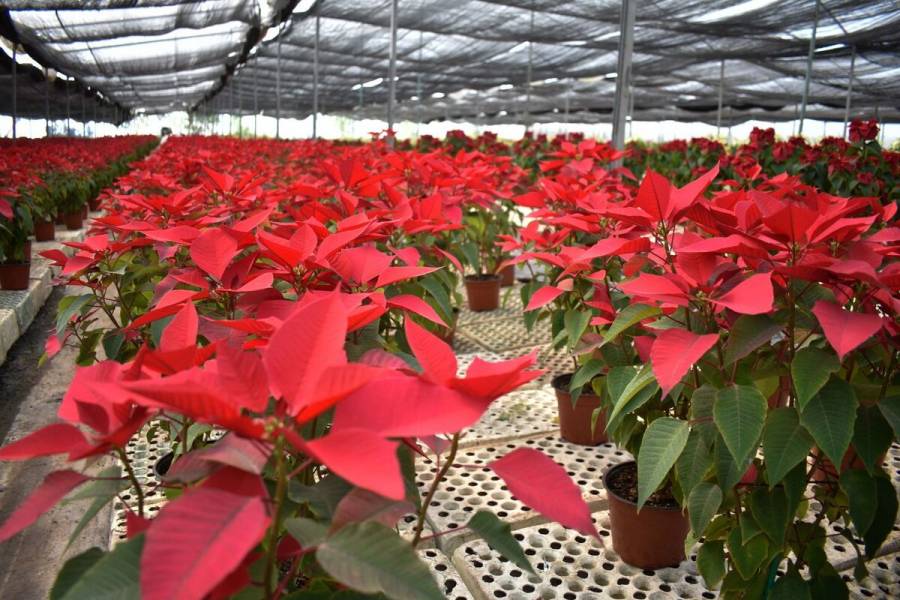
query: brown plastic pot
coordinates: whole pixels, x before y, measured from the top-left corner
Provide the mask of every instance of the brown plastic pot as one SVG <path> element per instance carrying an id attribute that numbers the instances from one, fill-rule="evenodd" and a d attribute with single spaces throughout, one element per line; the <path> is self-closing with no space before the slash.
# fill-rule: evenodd
<path id="1" fill-rule="evenodd" d="M 64 214 L 60 212 L 56 216 L 53 222 L 57 225 L 64 225 L 65 221 Z"/>
<path id="2" fill-rule="evenodd" d="M 28 289 L 30 281 L 31 253 L 31 241 L 25 242 L 25 255 L 28 260 L 21 262 L 10 262 L 0 263 L 0 289 L 12 291 Z"/>
<path id="3" fill-rule="evenodd" d="M 89 217 L 89 208 L 88 204 L 84 204 L 82 210 L 82 215 L 85 220 Z"/>
<path id="4" fill-rule="evenodd" d="M 48 241 L 53 241 L 55 238 L 55 224 L 51 219 L 46 221 L 34 222 L 34 232 L 35 240 L 39 242 Z"/>
<path id="5" fill-rule="evenodd" d="M 101 200 L 98 196 L 89 200 L 89 206 L 90 210 L 95 212 L 100 210 L 101 206 Z"/>
<path id="6" fill-rule="evenodd" d="M 465 284 L 468 303 L 470 310 L 477 312 L 493 310 L 499 307 L 500 291 L 500 277 L 496 275 L 477 275 L 465 277 Z"/>
<path id="7" fill-rule="evenodd" d="M 631 468 L 635 474 L 637 466 L 634 460 L 613 466 L 604 474 L 603 483 L 607 493 L 609 507 L 610 525 L 614 550 L 624 562 L 638 568 L 648 570 L 678 566 L 685 558 L 684 544 L 690 528 L 688 517 L 680 507 L 665 508 L 645 505 L 639 513 L 635 502 L 623 497 L 614 491 L 617 478 Z"/>
<path id="8" fill-rule="evenodd" d="M 83 212 L 79 210 L 80 211 L 69 213 L 64 214 L 64 220 L 67 230 L 72 231 L 78 230 L 82 228 L 84 219 Z"/>
<path id="9" fill-rule="evenodd" d="M 568 387 L 573 374 L 563 374 L 554 377 L 551 383 L 557 398 L 561 437 L 569 442 L 581 445 L 594 446 L 607 442 L 608 438 L 606 431 L 607 417 L 607 410 L 600 411 L 593 433 L 591 426 L 591 421 L 594 410 L 601 406 L 601 398 L 592 393 L 582 393 L 573 407 L 570 393 Z"/>
<path id="10" fill-rule="evenodd" d="M 515 268 L 512 264 L 503 268 L 499 273 L 500 277 L 501 287 L 509 287 L 515 284 Z"/>

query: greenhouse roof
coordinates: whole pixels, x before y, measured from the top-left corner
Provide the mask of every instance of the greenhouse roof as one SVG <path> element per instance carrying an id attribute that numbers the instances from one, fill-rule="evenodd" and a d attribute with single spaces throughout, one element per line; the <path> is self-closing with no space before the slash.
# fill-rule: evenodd
<path id="1" fill-rule="evenodd" d="M 312 111 L 318 21 L 318 99 L 320 112 L 382 118 L 389 94 L 390 1 L 308 0 L 211 0 L 192 2 L 149 0 L 93 2 L 13 0 L 7 3 L 9 24 L 16 36 L 41 63 L 61 70 L 127 108 L 159 112 L 200 106 L 200 110 L 305 117 Z M 734 122 L 761 115 L 768 120 L 793 118 L 802 95 L 813 24 L 818 22 L 809 96 L 810 110 L 823 117 L 841 120 L 853 61 L 852 108 L 895 121 L 900 93 L 900 13 L 894 1 L 817 0 L 659 0 L 637 4 L 630 102 L 634 118 L 716 121 L 719 93 L 724 107 L 722 122 Z M 454 0 L 399 0 L 396 74 L 397 118 L 416 120 L 459 118 L 488 122 L 563 120 L 554 116 L 566 112 L 573 121 L 605 120 L 613 105 L 622 0 Z"/>

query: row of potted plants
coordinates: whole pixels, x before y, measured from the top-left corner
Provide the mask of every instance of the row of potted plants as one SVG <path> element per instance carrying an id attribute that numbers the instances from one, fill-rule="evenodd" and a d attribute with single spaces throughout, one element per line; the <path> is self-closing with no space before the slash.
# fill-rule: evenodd
<path id="1" fill-rule="evenodd" d="M 896 225 L 897 204 L 874 197 L 843 198 L 827 194 L 784 174 L 770 178 L 755 173 L 711 194 L 705 193 L 719 173 L 715 167 L 680 188 L 650 169 L 635 194 L 623 193 L 606 171 L 555 174 L 542 188 L 565 187 L 569 196 L 527 194 L 520 201 L 536 208 L 532 225 L 522 230 L 519 261 L 537 260 L 546 265 L 542 275 L 524 288 L 525 323 L 549 318 L 555 346 L 568 348 L 575 358 L 573 373 L 555 379 L 563 438 L 592 445 L 610 439 L 636 456 L 636 462 L 611 469 L 603 479 L 609 495 L 614 547 L 626 562 L 650 569 L 683 561 L 686 550 L 699 541 L 698 566 L 709 587 L 718 586 L 723 597 L 823 597 L 846 592 L 846 585 L 825 556 L 824 541 L 838 536 L 858 553 L 856 577 L 862 579 L 897 517 L 896 491 L 881 461 L 900 431 L 897 358 L 900 227 Z"/>
<path id="2" fill-rule="evenodd" d="M 153 147 L 154 139 L 149 136 L 69 140 L 65 138 L 22 139 L 3 142 L 4 155 L 0 162 L 0 179 L 3 183 L 0 193 L 0 289 L 9 290 L 26 289 L 29 282 L 32 235 L 36 241 L 52 241 L 55 237 L 55 225 L 64 223 L 69 230 L 81 229 L 89 209 L 99 209 L 99 193 L 127 170 L 128 163 L 145 155 Z"/>
<path id="3" fill-rule="evenodd" d="M 380 140 L 364 146 L 335 145 L 328 142 L 173 138 L 118 181 L 90 238 L 71 245 L 75 254 L 44 253 L 59 264 L 68 283 L 83 292 L 63 299 L 47 352 L 52 356 L 64 343 L 78 346 L 81 366 L 60 407 L 60 421 L 0 450 L 5 461 L 62 453 L 72 461 L 111 453 L 122 465 L 97 474 L 71 468 L 54 472 L 0 528 L 0 539 L 8 539 L 65 496 L 88 500 L 85 524 L 117 496 L 129 495 L 128 539 L 110 551 L 95 549 L 74 558 L 62 569 L 53 592 L 157 598 L 292 597 L 348 598 L 348 589 L 403 599 L 444 597 L 415 548 L 443 532 L 426 530 L 426 514 L 466 432 L 498 397 L 538 377 L 534 354 L 496 363 L 477 360 L 460 376 L 452 348 L 439 338 L 450 332 L 463 266 L 454 254 L 473 255 L 455 246 L 475 205 L 488 212 L 496 191 L 511 197 L 518 169 L 495 157 L 393 152 Z M 537 450 L 519 448 L 489 465 L 515 495 L 537 511 L 587 535 L 599 536 L 580 491 L 561 467 Z M 153 435 L 163 428 L 176 447 L 160 484 L 169 500 L 152 521 L 143 498 L 157 487 L 139 479 L 125 447 L 136 436 Z M 524 569 L 533 570 L 507 525 L 490 511 L 479 511 L 467 525 Z M 413 461 L 432 461 L 437 475 L 420 496 Z M 487 269 L 494 269 L 493 247 L 474 243 Z M 412 525 L 401 537 L 395 528 L 399 517 L 412 514 Z"/>

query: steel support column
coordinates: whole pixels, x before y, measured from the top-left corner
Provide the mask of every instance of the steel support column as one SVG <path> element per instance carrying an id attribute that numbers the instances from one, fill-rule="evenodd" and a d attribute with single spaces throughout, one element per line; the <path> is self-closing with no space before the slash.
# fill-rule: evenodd
<path id="1" fill-rule="evenodd" d="M 531 101 L 533 78 L 533 40 L 532 42 L 534 27 L 534 11 L 532 3 L 532 8 L 530 12 L 529 37 L 528 42 L 528 55 L 527 76 L 525 112 L 526 116 L 526 131 L 529 131 L 531 127 Z"/>
<path id="2" fill-rule="evenodd" d="M 393 134 L 394 122 L 395 98 L 395 92 L 397 41 L 397 26 L 398 0 L 391 0 L 390 25 L 389 70 L 388 93 L 387 122 L 389 133 L 388 144 L 393 148 L 394 132 Z"/>
<path id="3" fill-rule="evenodd" d="M 44 69 L 45 83 L 45 138 L 50 136 L 49 120 L 50 112 L 49 104 L 50 88 L 51 84 L 49 76 L 49 69 Z"/>
<path id="4" fill-rule="evenodd" d="M 717 131 L 716 135 L 718 139 L 720 135 L 721 126 L 722 120 L 722 116 L 724 93 L 724 75 L 725 61 L 723 58 L 720 63 L 720 71 L 719 84 L 718 101 L 716 125 Z"/>
<path id="5" fill-rule="evenodd" d="M 620 18 L 620 30 L 617 63 L 617 74 L 613 115 L 612 139 L 614 147 L 618 150 L 624 150 L 626 115 L 628 104 L 628 93 L 631 77 L 636 0 L 622 0 L 622 6 Z"/>
<path id="6" fill-rule="evenodd" d="M 82 137 L 87 137 L 86 109 L 86 104 L 85 106 L 86 99 L 85 97 L 87 89 L 82 89 L 81 98 L 81 106 L 82 128 Z"/>
<path id="7" fill-rule="evenodd" d="M 818 24 L 820 0 L 816 0 L 812 32 L 809 44 L 808 54 L 805 75 L 804 86 L 801 104 L 800 115 L 800 120 L 798 128 L 798 134 L 802 136 L 804 123 L 806 116 L 810 85 L 813 59 L 815 51 L 817 28 Z"/>
<path id="8" fill-rule="evenodd" d="M 277 45 L 276 76 L 276 139 L 280 139 L 280 118 L 281 96 L 280 74 L 281 64 L 281 39 L 280 36 Z"/>
<path id="9" fill-rule="evenodd" d="M 70 125 L 70 80 L 66 80 L 66 128 L 65 135 L 69 137 Z"/>
<path id="10" fill-rule="evenodd" d="M 254 64 L 253 77 L 253 106 L 254 116 L 253 121 L 254 133 L 254 137 L 258 137 L 258 89 L 257 85 L 258 81 L 258 70 Z"/>
<path id="11" fill-rule="evenodd" d="M 319 82 L 319 55 L 320 33 L 320 16 L 319 3 L 316 4 L 314 45 L 313 68 L 313 90 L 312 123 L 312 135 L 313 139 L 317 139 L 318 135 L 317 121 L 319 109 L 319 92 L 318 88 Z"/>
<path id="12" fill-rule="evenodd" d="M 855 46 L 852 46 L 851 51 L 851 60 L 848 80 L 848 84 L 845 109 L 843 133 L 842 137 L 846 138 L 847 136 L 849 120 L 850 116 L 851 104 L 856 55 L 856 50 Z"/>
<path id="13" fill-rule="evenodd" d="M 17 49 L 14 43 L 12 53 L 12 138 L 14 141 L 17 137 Z"/>

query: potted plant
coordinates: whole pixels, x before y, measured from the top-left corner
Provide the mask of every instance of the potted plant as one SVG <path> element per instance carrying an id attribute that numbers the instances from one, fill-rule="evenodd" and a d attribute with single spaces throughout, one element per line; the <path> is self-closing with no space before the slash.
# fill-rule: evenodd
<path id="1" fill-rule="evenodd" d="M 46 241 L 53 241 L 55 238 L 55 228 L 56 202 L 49 184 L 32 187 L 27 193 L 32 214 L 35 241 L 41 242 Z"/>
<path id="2" fill-rule="evenodd" d="M 74 231 L 82 228 L 88 195 L 88 189 L 84 180 L 76 174 L 66 173 L 60 175 L 59 193 L 57 209 L 63 217 L 67 230 Z"/>
<path id="3" fill-rule="evenodd" d="M 502 261 L 502 251 L 497 244 L 499 232 L 498 221 L 498 207 L 473 204 L 466 208 L 466 212 L 463 218 L 462 242 L 459 246 L 462 260 L 474 273 L 465 276 L 465 285 L 469 309 L 477 312 L 494 310 L 499 306 L 501 281 L 497 271 Z"/>
<path id="4" fill-rule="evenodd" d="M 638 456 L 636 466 L 612 469 L 606 474 L 614 546 L 627 562 L 641 566 L 652 564 L 647 553 L 634 553 L 631 547 L 641 534 L 630 528 L 656 518 L 645 514 L 657 498 L 665 497 L 675 514 L 685 510 L 688 518 L 661 535 L 646 531 L 654 557 L 662 542 L 690 529 L 687 547 L 702 539 L 697 564 L 707 584 L 727 598 L 760 597 L 778 591 L 795 597 L 816 596 L 846 585 L 824 553 L 825 540 L 837 534 L 858 551 L 857 578 L 866 575 L 865 562 L 873 557 L 891 529 L 897 514 L 896 494 L 879 461 L 897 435 L 897 316 L 889 282 L 896 269 L 895 236 L 881 224 L 894 213 L 869 204 L 822 194 L 789 178 L 778 178 L 749 191 L 721 192 L 713 198 L 685 204 L 686 210 L 703 211 L 705 236 L 686 224 L 682 234 L 670 228 L 680 220 L 662 221 L 660 229 L 670 232 L 674 253 L 662 248 L 663 260 L 617 286 L 632 304 L 654 307 L 660 316 L 638 324 L 649 340 L 645 363 L 610 398 L 612 409 L 608 429 L 613 440 Z M 849 250 L 862 244 L 879 251 L 866 268 L 856 264 Z M 833 478 L 815 476 L 825 459 L 838 466 Z M 737 211 L 746 216 L 738 234 L 733 227 Z"/>
<path id="5" fill-rule="evenodd" d="M 0 261 L 0 288 L 7 290 L 23 290 L 28 288 L 30 276 L 31 258 L 31 243 L 29 239 L 33 228 L 32 223 L 31 210 L 28 204 L 20 198 L 12 198 L 8 201 L 0 197 Z"/>

